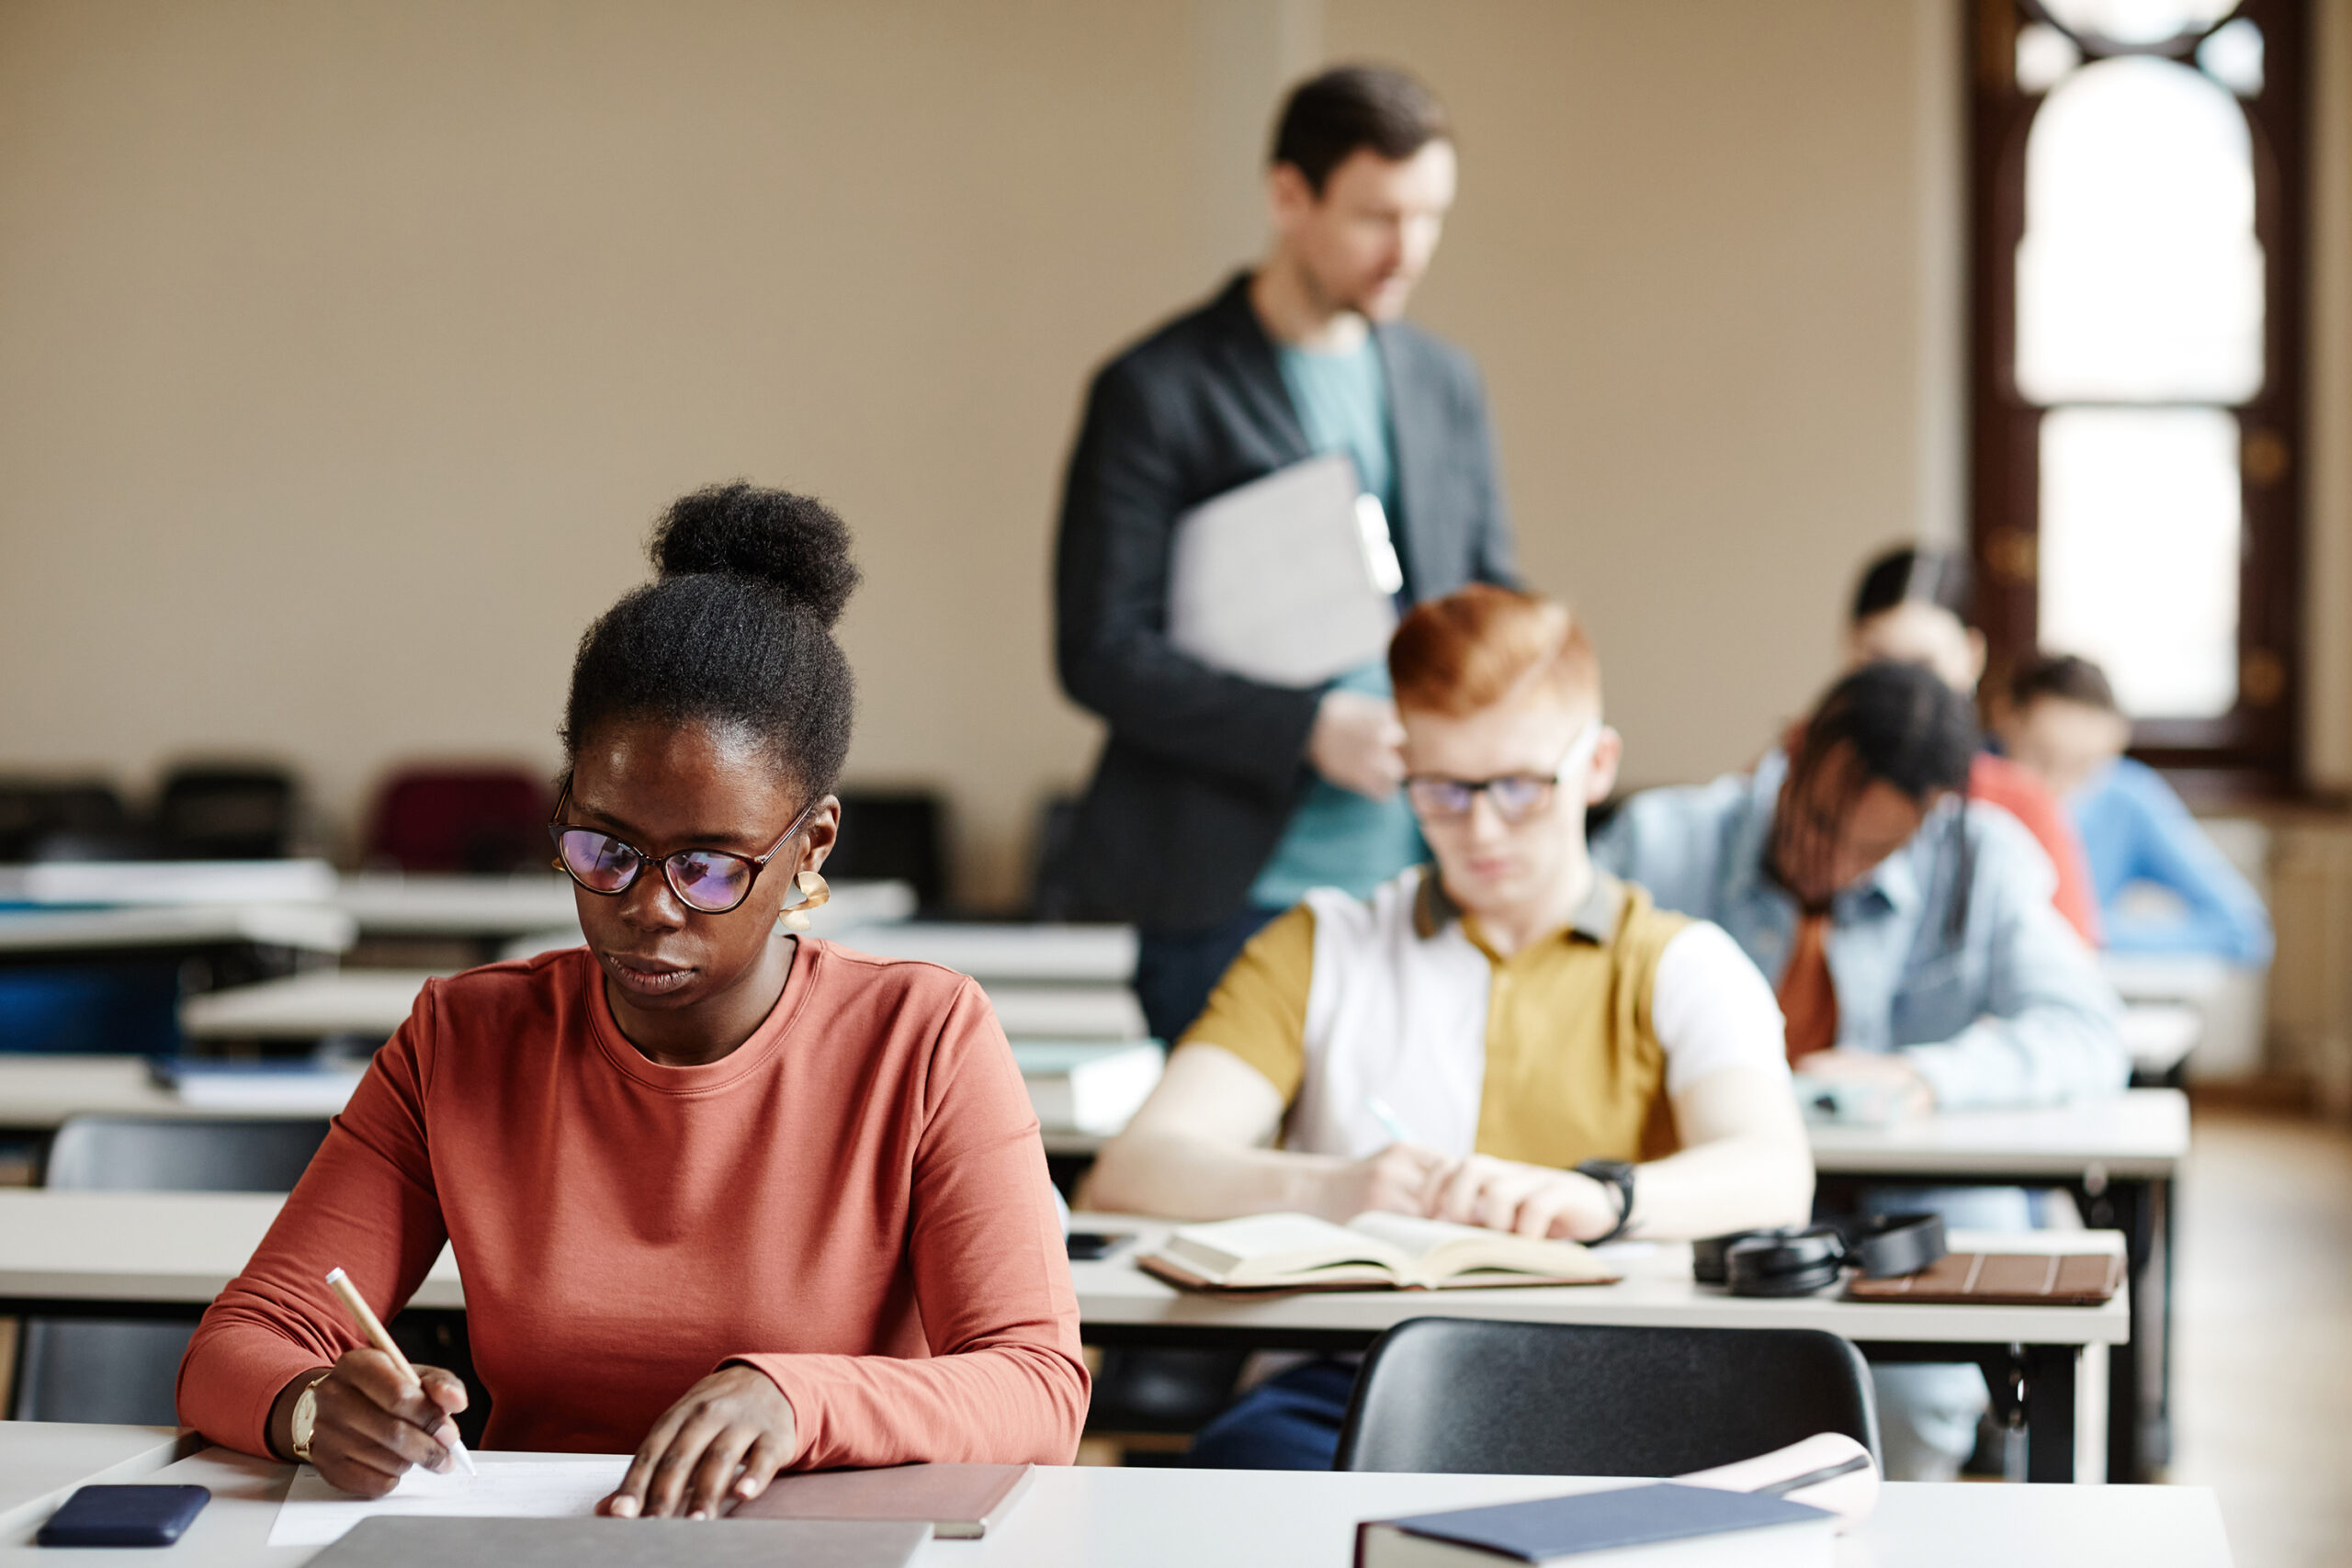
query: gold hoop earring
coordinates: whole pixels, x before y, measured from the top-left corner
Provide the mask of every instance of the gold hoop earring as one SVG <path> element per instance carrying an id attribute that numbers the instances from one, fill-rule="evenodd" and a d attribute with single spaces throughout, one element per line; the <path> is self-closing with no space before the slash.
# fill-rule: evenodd
<path id="1" fill-rule="evenodd" d="M 820 874 L 814 870 L 804 870 L 797 874 L 795 882 L 802 896 L 801 901 L 780 912 L 777 922 L 779 931 L 804 932 L 811 929 L 808 912 L 825 905 L 830 900 L 830 886 Z"/>

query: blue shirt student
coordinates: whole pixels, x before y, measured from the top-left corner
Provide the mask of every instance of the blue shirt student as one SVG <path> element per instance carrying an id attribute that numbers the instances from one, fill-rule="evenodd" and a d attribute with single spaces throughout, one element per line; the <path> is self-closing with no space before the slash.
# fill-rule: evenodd
<path id="1" fill-rule="evenodd" d="M 2210 953 L 2236 964 L 2259 967 L 2269 961 L 2274 946 L 2269 917 L 2258 895 L 2212 842 L 2161 775 L 2140 761 L 2120 758 L 2065 802 L 2089 861 L 2109 951 L 2123 953 Z M 2128 887 L 2142 883 L 2161 886 L 2178 896 L 2186 909 L 2179 919 L 2150 919 L 2118 902 Z"/>
<path id="2" fill-rule="evenodd" d="M 1935 808 L 1909 842 L 1834 898 L 1825 946 L 1838 1008 L 1839 1048 L 1897 1051 L 1927 1080 L 1940 1108 L 2049 1104 L 2121 1089 L 2129 1077 L 2129 1058 L 2117 1032 L 2120 1005 L 2082 942 L 2049 903 L 2055 874 L 2027 831 L 1997 808 L 1967 809 L 1964 857 L 1953 833 L 1954 802 Z M 1595 863 L 1648 888 L 1661 907 L 1717 922 L 1766 976 L 1778 979 L 1788 963 L 1799 912 L 1795 900 L 1765 869 L 1787 758 L 1776 750 L 1749 775 L 1729 775 L 1702 786 L 1654 790 L 1632 796 L 1593 844 Z M 1964 865 L 1966 916 L 1957 933 L 1949 930 Z"/>
<path id="3" fill-rule="evenodd" d="M 1400 792 L 1377 802 L 1316 777 L 1250 889 L 1250 902 L 1263 910 L 1287 909 L 1313 887 L 1334 886 L 1361 897 L 1425 857 L 1417 825 Z M 1352 458 L 1364 491 L 1379 499 L 1388 516 L 1396 516 L 1396 469 L 1386 381 L 1376 344 L 1368 333 L 1355 349 L 1339 353 L 1310 352 L 1284 344 L 1275 350 L 1281 374 L 1309 444 L 1318 453 L 1345 452 Z M 1385 664 L 1375 660 L 1340 678 L 1338 687 L 1381 696 L 1391 694 Z"/>

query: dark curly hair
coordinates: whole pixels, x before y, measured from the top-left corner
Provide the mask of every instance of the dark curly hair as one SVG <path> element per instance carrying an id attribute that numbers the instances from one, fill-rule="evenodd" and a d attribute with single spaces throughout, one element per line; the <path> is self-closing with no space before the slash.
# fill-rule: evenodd
<path id="1" fill-rule="evenodd" d="M 699 720 L 754 735 L 772 750 L 778 765 L 813 797 L 833 788 L 850 747 L 854 700 L 853 673 L 831 630 L 859 581 L 845 525 L 836 513 L 815 499 L 740 482 L 700 490 L 676 502 L 657 523 L 648 549 L 660 576 L 629 592 L 586 629 L 575 661 L 561 735 L 567 764 L 599 725 L 624 719 Z"/>

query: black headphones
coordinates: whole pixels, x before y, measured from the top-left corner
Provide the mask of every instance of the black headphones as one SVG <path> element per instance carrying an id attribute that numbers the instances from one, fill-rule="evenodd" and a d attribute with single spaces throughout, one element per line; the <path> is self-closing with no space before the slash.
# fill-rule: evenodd
<path id="1" fill-rule="evenodd" d="M 1855 1263 L 1866 1278 L 1886 1278 L 1918 1272 L 1946 1256 L 1947 1246 L 1942 1218 L 1933 1213 L 1883 1214 L 1861 1225 L 1851 1240 L 1841 1226 L 1832 1224 L 1737 1232 L 1693 1243 L 1693 1274 L 1699 1283 L 1724 1286 L 1731 1294 L 1772 1297 L 1807 1294 L 1836 1284 L 1848 1262 Z"/>

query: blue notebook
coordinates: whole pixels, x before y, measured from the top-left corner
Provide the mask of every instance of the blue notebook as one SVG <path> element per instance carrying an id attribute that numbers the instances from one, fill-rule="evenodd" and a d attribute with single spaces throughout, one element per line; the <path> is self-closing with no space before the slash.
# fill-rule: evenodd
<path id="1" fill-rule="evenodd" d="M 1652 1562 L 1798 1563 L 1829 1561 L 1835 1515 L 1770 1495 L 1658 1483 L 1560 1497 L 1370 1522 L 1358 1527 L 1358 1568 L 1419 1568 L 1445 1564 L 1556 1563 Z M 1712 1540 L 1738 1532 L 1745 1540 Z"/>

